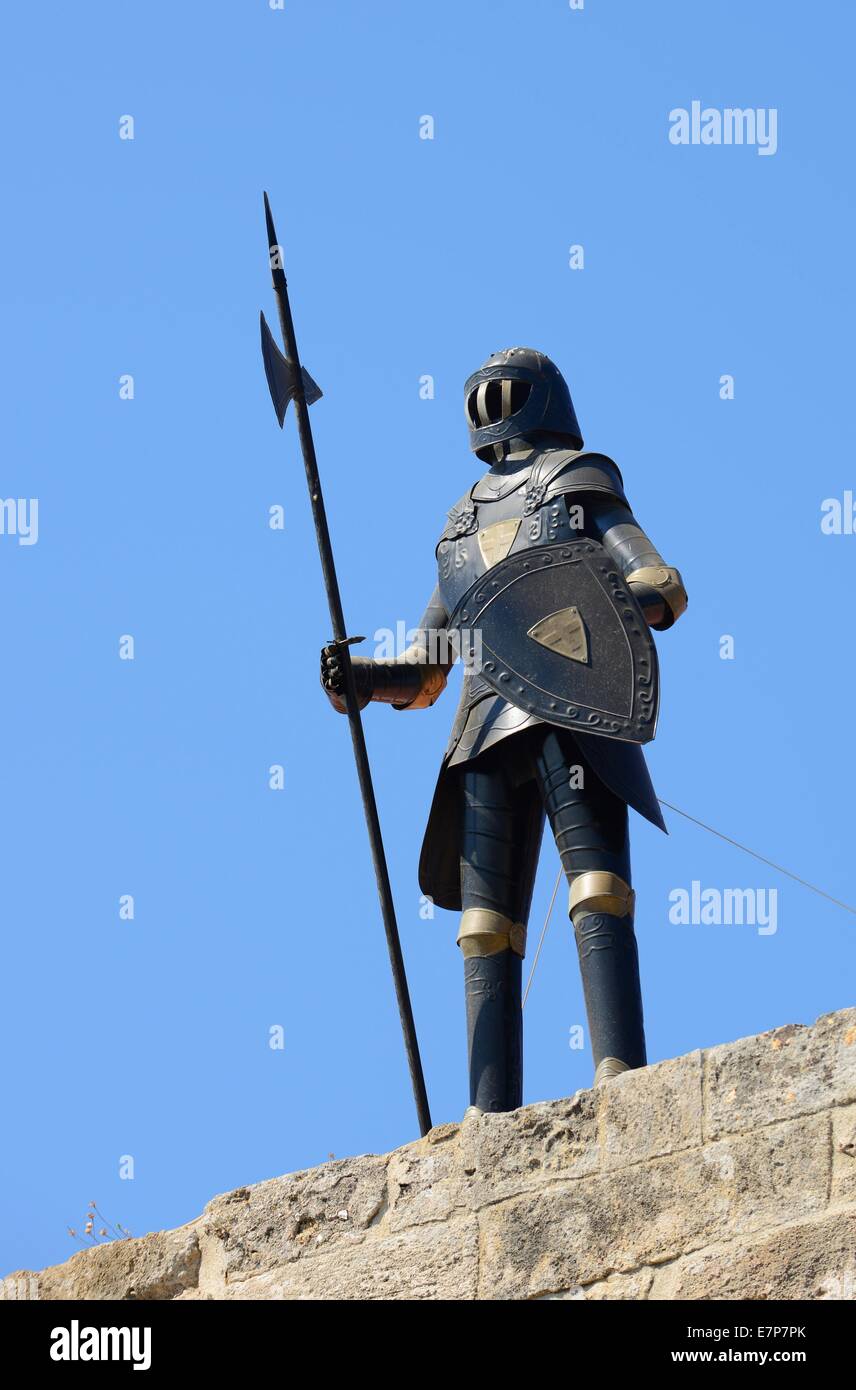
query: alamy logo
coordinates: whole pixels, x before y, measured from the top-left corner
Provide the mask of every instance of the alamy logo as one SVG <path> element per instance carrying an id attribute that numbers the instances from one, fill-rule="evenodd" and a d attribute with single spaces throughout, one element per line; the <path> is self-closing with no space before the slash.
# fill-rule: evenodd
<path id="1" fill-rule="evenodd" d="M 700 881 L 692 880 L 690 888 L 675 888 L 669 892 L 669 921 L 675 925 L 756 925 L 758 935 L 767 936 L 776 934 L 778 889 L 702 888 Z"/>
<path id="2" fill-rule="evenodd" d="M 689 109 L 675 108 L 669 112 L 669 141 L 675 145 L 740 145 L 755 146 L 759 155 L 774 155 L 777 150 L 777 108 L 702 108 L 701 101 L 693 100 Z"/>
<path id="3" fill-rule="evenodd" d="M 374 634 L 374 659 L 378 661 L 392 661 L 406 659 L 408 663 L 449 666 L 459 659 L 473 674 L 482 670 L 482 635 L 480 629 L 407 629 L 403 620 L 398 620 L 395 631 L 388 628 L 378 628 Z"/>
<path id="4" fill-rule="evenodd" d="M 151 1328 L 108 1327 L 80 1326 L 79 1320 L 73 1319 L 68 1327 L 56 1327 L 52 1329 L 50 1355 L 54 1361 L 133 1361 L 133 1370 L 148 1370 L 151 1365 Z"/>
<path id="5" fill-rule="evenodd" d="M 35 1301 L 39 1299 L 39 1283 L 36 1275 L 22 1275 L 20 1276 L 11 1276 L 0 1280 L 0 1300 L 17 1301 Z"/>
<path id="6" fill-rule="evenodd" d="M 820 526 L 821 532 L 826 535 L 851 535 L 856 534 L 856 506 L 853 490 L 845 490 L 842 499 L 834 498 L 825 498 L 821 504 L 822 516 Z"/>
<path id="7" fill-rule="evenodd" d="M 32 545 L 38 542 L 38 518 L 39 502 L 37 498 L 0 499 L 0 536 L 17 536 L 19 545 Z"/>

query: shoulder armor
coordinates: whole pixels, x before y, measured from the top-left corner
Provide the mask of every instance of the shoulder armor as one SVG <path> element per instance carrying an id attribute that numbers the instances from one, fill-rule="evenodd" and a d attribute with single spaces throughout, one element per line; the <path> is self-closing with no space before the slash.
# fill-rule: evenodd
<path id="1" fill-rule="evenodd" d="M 545 486 L 544 497 L 548 498 L 561 494 L 580 492 L 596 492 L 610 496 L 629 506 L 623 488 L 623 481 L 619 468 L 608 456 L 599 453 L 562 451 L 561 458 L 554 457 L 554 466 L 550 467 L 548 475 L 544 480 Z"/>
<path id="2" fill-rule="evenodd" d="M 471 496 L 472 488 L 449 510 L 447 523 L 439 539 L 439 543 L 445 540 L 453 540 L 459 537 L 468 535 L 475 531 L 478 525 L 475 508 Z"/>

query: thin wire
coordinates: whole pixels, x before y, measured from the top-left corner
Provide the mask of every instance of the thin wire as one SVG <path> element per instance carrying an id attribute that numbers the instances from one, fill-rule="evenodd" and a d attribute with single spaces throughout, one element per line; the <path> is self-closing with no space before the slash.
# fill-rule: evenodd
<path id="1" fill-rule="evenodd" d="M 525 1008 L 526 1003 L 538 961 L 544 941 L 563 873 L 561 864 L 559 870 L 553 892 L 542 929 L 521 1005 L 521 1009 Z"/>
<path id="2" fill-rule="evenodd" d="M 679 815 L 793 880 L 820 896 L 856 916 L 856 908 L 840 900 L 780 865 L 664 800 L 658 797 L 661 805 Z M 538 961 L 545 938 L 563 873 L 561 865 L 545 919 L 524 994 L 521 1008 L 525 1007 Z"/>
<path id="3" fill-rule="evenodd" d="M 661 805 L 671 810 L 760 861 L 849 912 L 856 915 L 856 908 L 834 897 L 830 894 L 787 869 L 685 812 L 664 800 L 658 798 Z"/>

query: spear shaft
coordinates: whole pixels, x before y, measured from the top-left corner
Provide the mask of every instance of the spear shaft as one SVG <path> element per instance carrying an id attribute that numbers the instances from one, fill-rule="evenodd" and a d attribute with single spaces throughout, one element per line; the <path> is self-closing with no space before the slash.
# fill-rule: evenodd
<path id="1" fill-rule="evenodd" d="M 321 392 L 301 368 L 282 259 L 266 192 L 264 200 L 271 269 L 285 352 L 285 361 L 273 362 L 265 339 L 266 325 L 262 316 L 262 335 L 265 364 L 280 425 L 289 399 L 293 400 L 331 622 L 345 684 L 347 714 L 400 1019 L 420 1131 L 423 1137 L 431 1127 L 429 1107 L 369 762 L 350 653 L 308 409 L 307 383 L 315 400 Z M 272 380 L 271 372 L 280 374 L 279 384 Z"/>

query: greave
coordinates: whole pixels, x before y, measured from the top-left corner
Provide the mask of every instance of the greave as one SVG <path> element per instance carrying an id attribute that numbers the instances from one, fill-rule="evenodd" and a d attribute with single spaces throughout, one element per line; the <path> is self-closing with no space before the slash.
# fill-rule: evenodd
<path id="1" fill-rule="evenodd" d="M 635 896 L 629 884 L 617 874 L 603 871 L 588 871 L 575 878 L 571 886 L 569 907 L 577 945 L 591 1042 L 595 1064 L 595 1085 L 626 1070 L 646 1066 L 646 1056 L 638 952 L 633 924 Z"/>
<path id="2" fill-rule="evenodd" d="M 470 1096 L 470 1104 L 482 1111 L 492 1112 L 512 1110 L 522 1105 L 522 1056 L 521 957 L 512 949 L 503 949 L 493 955 L 467 957 L 464 961 Z"/>
<path id="3" fill-rule="evenodd" d="M 595 1083 L 626 1070 L 647 1065 L 637 945 L 631 916 L 597 913 L 577 914 L 574 924 L 590 1036 L 596 1070 Z"/>
<path id="4" fill-rule="evenodd" d="M 470 1099 L 470 1104 L 480 1110 L 491 1112 L 512 1110 L 522 1105 L 522 1032 L 521 977 L 526 934 L 526 927 L 493 910 L 475 908 L 466 910 L 461 918 L 458 939 L 464 958 Z"/>

